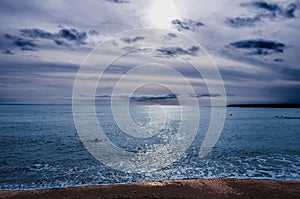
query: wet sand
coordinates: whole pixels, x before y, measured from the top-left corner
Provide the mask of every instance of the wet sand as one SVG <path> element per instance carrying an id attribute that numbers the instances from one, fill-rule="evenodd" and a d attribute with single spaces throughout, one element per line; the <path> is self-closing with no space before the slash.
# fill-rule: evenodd
<path id="1" fill-rule="evenodd" d="M 122 184 L 112 185 L 90 186 L 60 188 L 56 188 L 40 190 L 10 191 L 0 190 L 0 198 L 71 198 L 203 198 L 207 199 L 214 198 L 268 198 L 272 199 L 279 198 L 300 199 L 300 181 L 288 181 L 266 180 L 240 179 L 194 179 L 192 180 L 177 180 L 157 182 L 151 182 L 135 184 Z"/>

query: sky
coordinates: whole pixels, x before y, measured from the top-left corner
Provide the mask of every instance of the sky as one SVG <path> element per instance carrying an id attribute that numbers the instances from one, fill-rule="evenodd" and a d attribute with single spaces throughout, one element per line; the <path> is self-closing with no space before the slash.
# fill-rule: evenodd
<path id="1" fill-rule="evenodd" d="M 72 101 L 72 93 L 77 72 L 93 49 L 104 43 L 105 49 L 99 56 L 98 64 L 107 58 L 116 56 L 120 50 L 127 49 L 131 52 L 120 57 L 112 63 L 103 76 L 96 92 L 96 100 L 100 101 L 109 98 L 117 89 L 119 98 L 128 98 L 135 102 L 171 101 L 176 104 L 179 97 L 197 98 L 201 103 L 226 96 L 228 104 L 239 103 L 300 103 L 300 19 L 300 0 L 277 1 L 227 0 L 213 0 L 209 1 L 195 0 L 149 0 L 145 1 L 131 0 L 88 0 L 84 1 L 58 0 L 41 1 L 37 0 L 0 0 L 0 102 L 33 103 L 67 103 Z M 194 60 L 203 66 L 204 73 L 211 68 L 211 64 L 206 65 L 201 57 L 206 51 L 218 68 L 224 83 L 225 92 L 211 92 L 206 84 L 215 85 L 217 80 L 203 77 L 203 74 L 198 74 L 188 61 Z M 162 65 L 170 65 L 189 81 L 195 91 L 187 93 L 183 82 L 172 72 L 164 72 L 166 68 Z M 131 35 L 130 30 L 140 30 L 144 28 L 157 28 L 162 30 L 152 34 L 146 31 L 138 31 Z M 94 70 L 87 75 L 88 81 L 95 82 L 98 77 Z M 201 47 L 183 42 L 182 37 L 196 41 Z M 117 81 L 126 74 L 125 82 L 117 85 L 121 88 L 115 89 Z M 136 66 L 149 63 L 143 70 L 130 70 Z M 141 79 L 146 79 L 150 83 L 135 87 Z M 137 49 L 142 45 L 152 45 L 152 49 Z M 127 96 L 130 89 L 136 89 Z M 162 46 L 156 46 L 160 41 Z M 167 83 L 161 85 L 162 80 Z"/>

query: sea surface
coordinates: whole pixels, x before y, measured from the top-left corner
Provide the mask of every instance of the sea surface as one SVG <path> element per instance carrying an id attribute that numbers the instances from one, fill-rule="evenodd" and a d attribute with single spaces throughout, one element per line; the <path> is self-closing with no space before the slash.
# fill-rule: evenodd
<path id="1" fill-rule="evenodd" d="M 40 189 L 44 188 L 86 185 L 95 185 L 121 183 L 133 183 L 145 181 L 155 181 L 173 179 L 211 178 L 227 177 L 232 178 L 275 179 L 288 180 L 300 180 L 300 109 L 268 108 L 227 108 L 226 118 L 223 130 L 219 140 L 211 152 L 205 158 L 200 158 L 198 153 L 210 121 L 210 107 L 200 108 L 200 116 L 198 133 L 184 156 L 180 158 L 170 165 L 152 172 L 138 173 L 128 173 L 109 168 L 91 155 L 82 143 L 77 132 L 74 124 L 71 105 L 13 105 L 1 104 L 0 109 L 0 189 Z M 142 150 L 146 147 L 157 142 L 163 144 L 168 142 L 168 136 L 154 136 L 143 139 L 137 139 L 121 132 L 115 122 L 108 105 L 101 105 L 96 108 L 98 117 L 103 130 L 111 141 L 122 149 L 132 152 Z M 175 134 L 180 124 L 180 115 L 179 106 L 164 106 L 169 118 L 167 122 L 168 133 Z M 146 125 L 149 121 L 149 106 L 134 105 L 129 108 L 133 119 L 137 124 Z M 197 108 L 189 108 L 188 111 L 197 111 Z M 112 160 L 119 158 L 112 156 Z"/>

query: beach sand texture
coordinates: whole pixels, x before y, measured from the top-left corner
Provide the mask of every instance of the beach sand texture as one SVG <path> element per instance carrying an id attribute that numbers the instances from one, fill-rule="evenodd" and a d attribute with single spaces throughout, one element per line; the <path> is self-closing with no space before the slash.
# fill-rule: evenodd
<path id="1" fill-rule="evenodd" d="M 300 199 L 300 182 L 298 181 L 257 180 L 250 179 L 204 179 L 182 180 L 176 180 L 156 182 L 148 182 L 136 184 L 119 184 L 113 185 L 91 186 L 72 187 L 62 188 L 56 188 L 40 190 L 11 191 L 1 190 L 0 193 L 0 198 L 80 198 L 203 198 L 207 199 L 224 198 L 268 198 L 273 199 L 277 198 L 292 199 Z"/>

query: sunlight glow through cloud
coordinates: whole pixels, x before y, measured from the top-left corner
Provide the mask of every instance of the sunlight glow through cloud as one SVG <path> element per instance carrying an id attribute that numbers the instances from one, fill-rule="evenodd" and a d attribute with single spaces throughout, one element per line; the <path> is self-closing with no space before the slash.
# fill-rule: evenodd
<path id="1" fill-rule="evenodd" d="M 170 27 L 170 22 L 174 19 L 178 17 L 178 9 L 175 0 L 155 0 L 149 11 L 148 18 L 150 25 L 150 26 L 158 28 L 166 28 Z"/>

